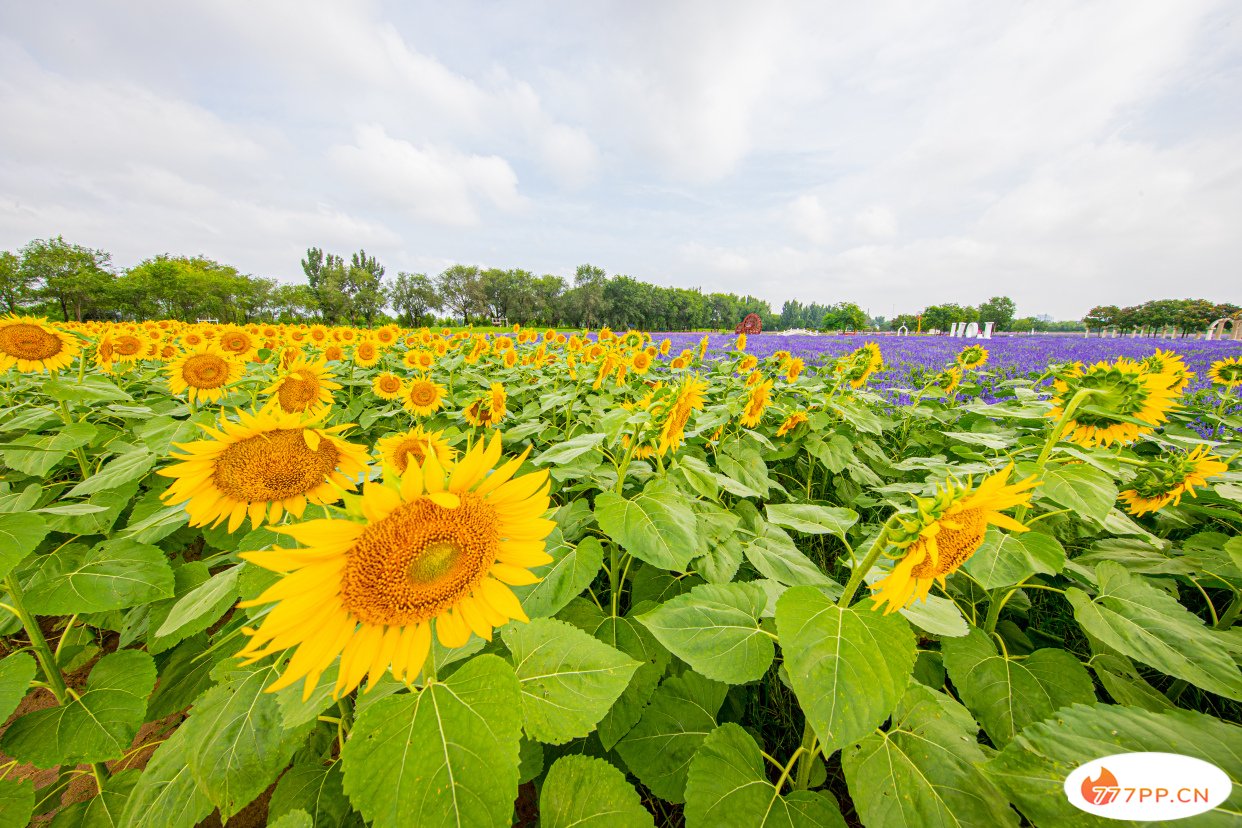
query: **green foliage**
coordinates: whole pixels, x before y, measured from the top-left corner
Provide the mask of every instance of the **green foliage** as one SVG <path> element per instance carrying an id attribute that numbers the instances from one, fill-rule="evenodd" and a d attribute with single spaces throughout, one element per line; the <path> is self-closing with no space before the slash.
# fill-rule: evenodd
<path id="1" fill-rule="evenodd" d="M 624 774 L 604 760 L 578 755 L 568 755 L 557 760 L 546 775 L 540 799 L 541 825 L 545 828 L 651 828 L 654 824 L 650 813 L 643 807 L 635 790 L 626 780 Z"/>

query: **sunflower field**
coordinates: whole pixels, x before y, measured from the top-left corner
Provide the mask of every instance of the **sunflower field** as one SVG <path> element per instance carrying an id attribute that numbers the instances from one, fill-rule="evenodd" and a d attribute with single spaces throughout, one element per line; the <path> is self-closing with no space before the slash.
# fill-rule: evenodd
<path id="1" fill-rule="evenodd" d="M 0 825 L 101 826 L 840 826 L 1060 826 L 1106 824 L 1067 802 L 1063 779 L 1085 761 L 1130 750 L 1180 753 L 1214 762 L 1235 782 L 1233 796 L 1194 825 L 1237 825 L 1242 817 L 1242 404 L 1242 363 L 1236 343 L 1222 343 L 1199 364 L 1174 349 L 997 371 L 1002 342 L 978 344 L 906 373 L 887 370 L 884 343 L 857 339 L 839 354 L 780 351 L 778 336 L 669 339 L 640 332 L 473 332 L 151 322 L 62 324 L 14 316 L 0 320 L 0 722 Z"/>

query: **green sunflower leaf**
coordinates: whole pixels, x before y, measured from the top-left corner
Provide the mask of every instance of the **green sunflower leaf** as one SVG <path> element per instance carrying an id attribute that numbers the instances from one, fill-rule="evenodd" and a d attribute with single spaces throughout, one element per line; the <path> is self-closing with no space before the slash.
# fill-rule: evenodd
<path id="1" fill-rule="evenodd" d="M 269 802 L 268 815 L 269 820 L 278 818 L 288 812 L 299 810 L 307 814 L 312 824 L 318 828 L 334 828 L 345 824 L 352 809 L 343 789 L 343 776 L 340 761 L 327 765 L 316 762 L 295 765 L 284 773 L 277 785 Z"/>
<path id="2" fill-rule="evenodd" d="M 0 513 L 0 578 L 7 577 L 14 567 L 38 547 L 50 530 L 42 516 L 30 513 Z"/>
<path id="3" fill-rule="evenodd" d="M 816 587 L 792 587 L 780 597 L 776 609 L 776 624 L 790 682 L 826 754 L 867 736 L 889 716 L 904 692 L 912 674 L 915 657 L 915 638 L 907 621 L 898 614 L 888 615 L 858 606 L 842 609 Z"/>
<path id="4" fill-rule="evenodd" d="M 515 671 L 521 684 L 523 724 L 527 736 L 549 744 L 563 744 L 571 739 L 588 735 L 626 688 L 640 663 L 571 624 L 559 620 L 543 618 L 505 628 L 502 639 L 511 652 Z"/>
<path id="5" fill-rule="evenodd" d="M 637 618 L 669 650 L 707 678 L 734 684 L 741 684 L 759 679 L 767 672 L 776 653 L 772 637 L 762 630 L 760 620 L 767 598 L 763 588 L 752 583 L 702 584 Z"/>
<path id="6" fill-rule="evenodd" d="M 174 577 L 166 554 L 157 547 L 128 540 L 107 540 L 89 548 L 81 544 L 72 544 L 43 557 L 26 587 L 26 603 L 31 612 L 41 615 L 65 615 L 123 609 L 174 595 Z"/>
<path id="7" fill-rule="evenodd" d="M 686 804 L 685 813 L 687 826 L 743 825 L 752 828 L 828 828 L 846 825 L 833 795 L 825 792 L 797 791 L 783 795 L 768 779 L 762 754 L 753 737 L 737 724 L 723 724 L 707 736 L 695 754 L 690 764 L 685 792 Z"/>
<path id="8" fill-rule="evenodd" d="M 542 580 L 532 585 L 511 587 L 530 618 L 553 616 L 558 612 L 591 583 L 599 572 L 603 561 L 603 546 L 597 538 L 589 536 L 582 539 L 576 547 L 548 542 L 548 552 L 554 559 L 552 563 L 530 570 Z"/>
<path id="9" fill-rule="evenodd" d="M 14 711 L 28 691 L 30 683 L 34 677 L 37 665 L 34 658 L 27 652 L 15 652 L 0 660 L 0 722 L 6 721 Z"/>
<path id="10" fill-rule="evenodd" d="M 568 755 L 556 760 L 543 783 L 539 804 L 541 828 L 653 828 L 653 817 L 643 806 L 638 793 L 621 772 L 607 761 L 582 755 Z"/>
<path id="11" fill-rule="evenodd" d="M 683 801 L 690 762 L 705 738 L 717 725 L 716 717 L 727 691 L 727 686 L 704 678 L 692 672 L 687 672 L 679 677 L 668 677 L 656 690 L 638 722 L 617 744 L 615 748 L 631 771 L 657 796 L 674 803 Z"/>
<path id="12" fill-rule="evenodd" d="M 445 680 L 431 683 L 419 692 L 400 694 L 380 700 L 360 715 L 342 752 L 345 791 L 356 808 L 378 828 L 393 826 L 510 826 L 518 786 L 521 727 L 521 688 L 510 665 L 496 656 L 484 654 L 470 659 Z"/>
<path id="13" fill-rule="evenodd" d="M 767 519 L 773 523 L 806 534 L 828 534 L 844 539 L 846 533 L 859 519 L 858 513 L 850 509 L 807 503 L 766 505 Z"/>
<path id="14" fill-rule="evenodd" d="M 594 512 L 601 529 L 610 537 L 636 558 L 667 570 L 684 571 L 695 552 L 697 544 L 697 521 L 683 494 L 669 481 L 657 479 L 647 484 L 643 491 L 628 500 L 612 492 L 603 492 L 596 497 Z"/>
<path id="15" fill-rule="evenodd" d="M 932 825 L 951 826 L 1017 826 L 1018 820 L 1006 798 L 979 769 L 988 757 L 976 739 L 978 727 L 967 711 L 950 697 L 919 684 L 911 684 L 894 712 L 892 722 L 886 732 L 872 734 L 843 751 L 842 762 L 850 794 L 864 824 L 910 828 Z"/>
<path id="16" fill-rule="evenodd" d="M 95 664 L 88 678 L 85 692 L 67 704 L 28 713 L 12 723 L 0 739 L 0 750 L 17 759 L 45 769 L 58 765 L 97 762 L 118 758 L 127 750 L 144 719 L 149 696 L 155 683 L 156 669 L 152 657 L 138 650 L 123 650 L 106 655 Z"/>
<path id="17" fill-rule="evenodd" d="M 978 719 L 994 744 L 1002 747 L 1029 724 L 1048 718 L 1055 710 L 1073 703 L 1092 703 L 1096 701 L 1093 682 L 1085 667 L 1068 651 L 1057 649 L 1042 649 L 1020 659 L 999 654 L 988 635 L 974 627 L 967 636 L 943 640 L 941 645 L 946 669 L 964 703 Z"/>
<path id="18" fill-rule="evenodd" d="M 19 826 L 24 826 L 28 824 L 32 815 L 35 804 L 35 795 L 33 783 L 25 780 L 11 779 L 0 779 L 0 825 Z"/>

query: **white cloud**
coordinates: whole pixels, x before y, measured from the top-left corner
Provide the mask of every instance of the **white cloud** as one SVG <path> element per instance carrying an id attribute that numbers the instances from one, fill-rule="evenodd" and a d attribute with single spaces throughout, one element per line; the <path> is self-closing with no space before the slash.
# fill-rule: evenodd
<path id="1" fill-rule="evenodd" d="M 897 219 L 891 210 L 881 206 L 871 206 L 856 214 L 854 221 L 855 227 L 864 237 L 872 239 L 891 239 L 897 235 Z"/>
<path id="2" fill-rule="evenodd" d="M 803 194 L 792 201 L 787 209 L 791 225 L 796 232 L 813 244 L 823 244 L 831 239 L 833 224 L 830 214 L 818 197 L 812 194 Z"/>
<path id="3" fill-rule="evenodd" d="M 328 154 L 352 184 L 362 189 L 359 195 L 376 198 L 421 220 L 450 225 L 473 225 L 480 221 L 476 203 L 481 199 L 503 210 L 515 210 L 523 204 L 517 190 L 517 177 L 507 162 L 496 156 L 479 156 L 431 146 L 417 147 L 407 141 L 389 136 L 381 125 L 357 126 L 355 144 L 333 147 Z"/>

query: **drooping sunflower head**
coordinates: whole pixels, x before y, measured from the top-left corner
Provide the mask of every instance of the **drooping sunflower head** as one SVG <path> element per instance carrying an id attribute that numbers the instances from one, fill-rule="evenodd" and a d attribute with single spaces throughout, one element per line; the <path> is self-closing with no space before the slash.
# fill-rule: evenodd
<path id="1" fill-rule="evenodd" d="M 797 357 L 791 357 L 783 362 L 783 371 L 786 381 L 792 383 L 797 380 L 804 368 L 804 360 Z"/>
<path id="2" fill-rule="evenodd" d="M 21 373 L 55 372 L 68 367 L 81 350 L 81 344 L 77 337 L 53 327 L 46 319 L 11 315 L 0 320 L 0 371 L 6 371 L 15 366 Z"/>
<path id="3" fill-rule="evenodd" d="M 1180 354 L 1167 350 L 1159 349 L 1151 355 L 1143 359 L 1139 363 L 1144 373 L 1163 375 L 1168 379 L 1168 386 L 1174 394 L 1181 394 L 1196 374 L 1189 371 Z"/>
<path id="4" fill-rule="evenodd" d="M 757 381 L 751 385 L 749 394 L 740 419 L 741 425 L 750 428 L 758 425 L 771 401 L 771 391 L 774 385 L 774 380 Z"/>
<path id="5" fill-rule="evenodd" d="M 444 387 L 425 377 L 413 377 L 406 386 L 402 396 L 403 405 L 406 410 L 417 416 L 431 416 L 444 405 Z"/>
<path id="6" fill-rule="evenodd" d="M 1167 420 L 1169 411 L 1176 405 L 1175 395 L 1164 374 L 1145 373 L 1139 363 L 1122 357 L 1113 363 L 1100 362 L 1088 367 L 1076 364 L 1057 374 L 1055 385 L 1058 393 L 1047 416 L 1058 420 L 1065 411 L 1065 407 L 1081 390 L 1089 392 L 1077 409 L 1067 427 L 1066 438 L 1085 447 L 1108 446 L 1114 443 L 1127 444 L 1148 433 Z"/>
<path id="7" fill-rule="evenodd" d="M 737 372 L 741 374 L 747 374 L 755 369 L 758 364 L 758 357 L 748 354 L 738 361 Z"/>
<path id="8" fill-rule="evenodd" d="M 400 377 L 390 372 L 382 372 L 375 377 L 372 383 L 372 391 L 380 398 L 386 400 L 395 400 L 401 397 L 404 389 L 404 384 Z"/>
<path id="9" fill-rule="evenodd" d="M 265 519 L 276 523 L 285 511 L 300 518 L 308 502 L 321 505 L 339 500 L 344 491 L 355 488 L 354 479 L 367 469 L 367 449 L 347 442 L 340 435 L 350 424 L 322 427 L 314 419 L 268 409 L 256 414 L 239 412 L 236 422 L 222 415 L 218 427 L 202 426 L 209 439 L 174 445 L 183 453 L 171 455 L 175 463 L 156 473 L 175 479 L 160 498 L 171 504 L 184 502 L 192 526 L 217 525 L 227 520 L 230 533 L 240 527 L 247 516 L 257 528 Z"/>
<path id="10" fill-rule="evenodd" d="M 442 431 L 427 431 L 420 425 L 405 432 L 388 436 L 380 439 L 376 446 L 382 467 L 391 467 L 399 474 L 404 474 L 412 460 L 414 464 L 421 466 L 429 453 L 435 453 L 441 464 L 449 464 L 453 459 L 455 452 L 444 437 Z"/>
<path id="11" fill-rule="evenodd" d="M 958 365 L 967 370 L 980 368 L 987 363 L 989 356 L 988 352 L 983 346 L 975 344 L 968 346 L 958 353 L 956 360 Z"/>
<path id="12" fill-rule="evenodd" d="M 1228 470 L 1228 465 L 1218 457 L 1210 454 L 1206 446 L 1201 445 L 1188 452 L 1174 452 L 1149 461 L 1137 471 L 1130 488 L 1120 493 L 1120 498 L 1126 505 L 1129 512 L 1136 516 L 1155 512 L 1170 504 L 1178 505 L 1184 493 L 1196 497 L 1194 486 L 1203 487 L 1209 477 L 1222 474 Z"/>
<path id="13" fill-rule="evenodd" d="M 489 390 L 474 400 L 463 409 L 463 417 L 472 425 L 480 427 L 492 427 L 498 425 L 504 417 L 507 411 L 507 394 L 502 383 L 492 383 Z"/>
<path id="14" fill-rule="evenodd" d="M 735 350 L 741 352 L 746 351 L 747 341 L 747 335 L 744 333 L 738 333 L 735 343 Z"/>
<path id="15" fill-rule="evenodd" d="M 661 342 L 659 348 L 659 354 L 662 356 L 667 356 L 671 348 L 671 340 L 665 337 Z"/>
<path id="16" fill-rule="evenodd" d="M 952 394 L 959 386 L 963 377 L 963 372 L 961 367 L 954 365 L 935 374 L 928 383 L 928 387 L 937 389 L 945 394 Z"/>
<path id="17" fill-rule="evenodd" d="M 1012 463 L 1004 469 L 985 478 L 975 487 L 969 479 L 963 483 L 951 477 L 939 485 L 934 496 L 927 498 L 915 498 L 915 510 L 900 517 L 897 528 L 888 536 L 889 555 L 899 559 L 887 576 L 873 584 L 874 610 L 883 608 L 886 614 L 907 606 L 916 599 L 925 599 L 933 583 L 945 584 L 945 580 L 979 549 L 990 524 L 1020 533 L 1028 528 L 1002 512 L 1008 508 L 1030 504 L 1031 490 L 1038 483 L 1034 476 L 1012 484 L 1008 482 L 1014 468 Z"/>
<path id="18" fill-rule="evenodd" d="M 1242 387 L 1242 357 L 1230 357 L 1212 363 L 1210 368 L 1209 375 L 1213 383 L 1230 389 Z"/>
<path id="19" fill-rule="evenodd" d="M 494 630 L 513 620 L 529 620 L 511 587 L 538 581 L 528 569 L 551 562 L 544 541 L 556 524 L 542 517 L 549 507 L 546 470 L 515 477 L 526 454 L 495 468 L 502 455 L 499 434 L 487 443 L 480 441 L 458 461 L 442 464 L 433 452 L 419 465 L 411 464 L 400 478 L 365 484 L 361 497 L 351 498 L 349 513 L 358 520 L 314 520 L 277 529 L 308 548 L 242 553 L 247 561 L 283 575 L 280 581 L 245 606 L 276 603 L 240 654 L 251 661 L 291 648 L 297 648 L 280 679 L 267 688 L 271 693 L 305 678 L 303 697 L 308 698 L 325 670 L 341 657 L 335 696 L 349 693 L 369 677 L 368 689 L 390 669 L 395 678 L 410 683 L 419 677 L 434 634 L 445 648 L 464 647 L 473 633 L 490 641 Z"/>
<path id="20" fill-rule="evenodd" d="M 662 456 L 671 451 L 676 451 L 684 441 L 686 428 L 692 413 L 704 407 L 708 383 L 696 375 L 688 375 L 676 386 L 664 391 L 668 401 L 657 409 L 653 408 L 653 416 L 658 413 L 663 416 L 657 447 L 657 453 Z"/>
<path id="21" fill-rule="evenodd" d="M 777 437 L 784 436 L 794 430 L 799 425 L 808 422 L 808 416 L 806 412 L 798 411 L 791 414 L 782 422 L 777 431 Z"/>
<path id="22" fill-rule="evenodd" d="M 164 368 L 171 393 L 175 395 L 185 392 L 191 402 L 216 402 L 223 396 L 225 387 L 241 378 L 245 372 L 245 365 L 236 357 L 224 351 L 214 344 L 205 343 L 192 350 L 174 356 Z"/>
<path id="23" fill-rule="evenodd" d="M 333 381 L 333 373 L 322 356 L 317 360 L 311 360 L 299 355 L 281 372 L 276 381 L 262 392 L 269 397 L 269 405 L 286 413 L 302 413 L 315 414 L 331 406 L 333 399 L 333 391 L 338 390 L 343 386 Z"/>
<path id="24" fill-rule="evenodd" d="M 873 373 L 883 368 L 883 360 L 879 346 L 875 343 L 866 343 L 848 355 L 837 360 L 834 370 L 855 389 L 860 388 L 866 383 Z"/>

